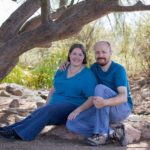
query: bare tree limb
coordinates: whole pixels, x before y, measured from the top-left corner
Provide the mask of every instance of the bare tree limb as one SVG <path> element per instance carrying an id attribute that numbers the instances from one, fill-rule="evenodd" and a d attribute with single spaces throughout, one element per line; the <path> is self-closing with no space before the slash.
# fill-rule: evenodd
<path id="1" fill-rule="evenodd" d="M 30 31 L 40 26 L 41 24 L 41 16 L 39 16 L 41 15 L 37 16 L 26 22 L 20 30 L 20 33 L 27 31 Z M 51 18 L 50 16 L 51 20 L 55 20 L 61 16 L 62 14 L 67 8 L 68 7 L 64 6 L 56 10 L 56 12 L 53 12 L 50 14 Z"/>
<path id="2" fill-rule="evenodd" d="M 70 5 L 73 5 L 74 4 L 74 0 L 71 0 Z"/>
<path id="3" fill-rule="evenodd" d="M 61 8 L 63 6 L 67 5 L 68 0 L 59 0 L 59 7 Z"/>
<path id="4" fill-rule="evenodd" d="M 48 0 L 40 0 L 41 2 L 41 15 L 42 23 L 45 23 L 49 21 L 50 19 L 50 1 Z"/>
<path id="5" fill-rule="evenodd" d="M 114 8 L 111 10 L 114 12 L 128 12 L 139 11 L 143 11 L 150 10 L 150 5 L 145 5 L 140 1 L 138 1 L 135 5 L 131 6 L 126 6 L 114 5 Z"/>
<path id="6" fill-rule="evenodd" d="M 24 3 L 13 13 L 12 14 L 2 25 L 0 28 L 0 43 L 3 42 L 4 42 L 11 38 L 16 34 L 17 34 L 20 28 L 27 19 L 32 16 L 35 11 L 40 7 L 40 3 L 39 0 L 28 0 Z"/>

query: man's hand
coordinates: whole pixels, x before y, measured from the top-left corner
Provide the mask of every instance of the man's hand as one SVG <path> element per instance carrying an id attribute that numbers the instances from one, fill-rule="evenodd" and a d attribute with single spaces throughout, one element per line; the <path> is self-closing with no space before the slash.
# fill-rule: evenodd
<path id="1" fill-rule="evenodd" d="M 65 62 L 61 64 L 60 63 L 59 70 L 61 71 L 65 71 L 67 67 L 67 66 L 71 63 L 67 61 Z"/>
<path id="2" fill-rule="evenodd" d="M 80 114 L 81 110 L 78 108 L 76 109 L 72 112 L 69 114 L 68 119 L 69 120 L 73 120 L 74 119 Z"/>
<path id="3" fill-rule="evenodd" d="M 93 102 L 96 108 L 102 108 L 106 106 L 107 106 L 107 100 L 104 99 L 104 98 L 96 96 L 93 97 Z"/>

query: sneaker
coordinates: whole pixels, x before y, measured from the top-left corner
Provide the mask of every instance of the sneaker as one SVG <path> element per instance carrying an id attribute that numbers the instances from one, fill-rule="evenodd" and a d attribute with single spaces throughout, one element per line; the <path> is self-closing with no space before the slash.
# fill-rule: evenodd
<path id="1" fill-rule="evenodd" d="M 97 134 L 93 135 L 93 136 L 86 139 L 85 142 L 87 144 L 93 146 L 103 145 L 106 144 L 107 138 L 107 136 L 100 134 Z"/>
<path id="2" fill-rule="evenodd" d="M 115 130 L 114 135 L 113 133 L 113 138 L 117 140 L 121 146 L 127 146 L 128 145 L 128 141 L 126 135 L 124 126 L 123 123 L 120 127 L 116 127 Z"/>
<path id="3" fill-rule="evenodd" d="M 2 130 L 4 131 L 0 131 L 0 136 L 1 136 L 8 139 L 16 139 L 18 137 L 15 131 L 13 130 Z"/>

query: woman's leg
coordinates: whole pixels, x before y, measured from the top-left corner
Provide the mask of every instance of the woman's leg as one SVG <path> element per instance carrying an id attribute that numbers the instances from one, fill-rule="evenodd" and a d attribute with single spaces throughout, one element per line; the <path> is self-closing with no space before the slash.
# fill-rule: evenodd
<path id="1" fill-rule="evenodd" d="M 16 132 L 19 137 L 24 140 L 27 141 L 33 140 L 36 136 L 47 124 L 52 124 L 50 125 L 57 124 L 61 124 L 65 123 L 66 120 L 69 113 L 73 111 L 73 110 L 77 107 L 71 104 L 65 103 L 63 104 L 46 105 L 38 109 L 32 113 L 32 114 L 22 121 L 13 125 L 12 124 L 12 129 Z"/>

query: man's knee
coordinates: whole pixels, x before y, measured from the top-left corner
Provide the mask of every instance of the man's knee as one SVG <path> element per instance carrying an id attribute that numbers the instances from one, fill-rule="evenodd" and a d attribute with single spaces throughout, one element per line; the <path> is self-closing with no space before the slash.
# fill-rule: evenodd
<path id="1" fill-rule="evenodd" d="M 103 89 L 108 88 L 108 87 L 102 84 L 98 84 L 95 89 Z"/>
<path id="2" fill-rule="evenodd" d="M 102 84 L 98 84 L 95 88 L 95 91 L 94 95 L 97 96 L 103 97 L 105 93 L 104 92 L 107 87 L 106 86 Z"/>
<path id="3" fill-rule="evenodd" d="M 95 89 L 95 91 L 94 95 L 97 96 L 104 97 L 102 98 L 107 98 L 112 97 L 117 95 L 117 93 L 108 87 L 102 84 L 98 84 Z"/>

